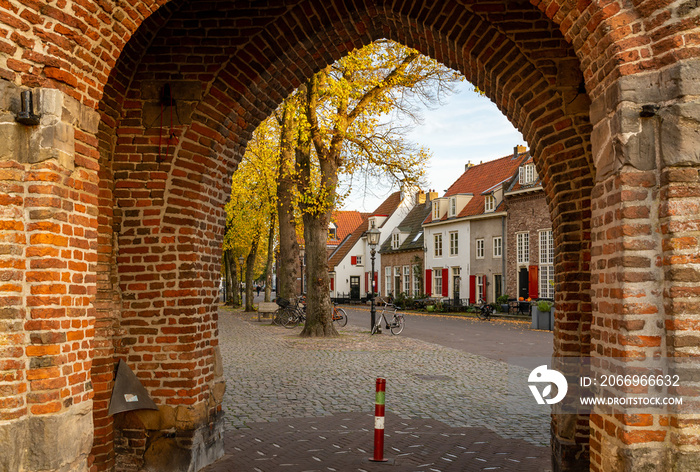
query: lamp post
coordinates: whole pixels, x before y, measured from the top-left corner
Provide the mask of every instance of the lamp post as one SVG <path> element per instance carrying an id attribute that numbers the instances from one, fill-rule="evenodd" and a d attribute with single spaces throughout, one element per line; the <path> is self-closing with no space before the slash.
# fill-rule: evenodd
<path id="1" fill-rule="evenodd" d="M 371 316 L 371 325 L 370 330 L 372 330 L 376 322 L 375 297 L 375 268 L 374 266 L 375 262 L 376 246 L 378 245 L 380 237 L 380 231 L 376 227 L 372 226 L 372 228 L 367 231 L 367 240 L 370 247 L 371 263 L 371 308 L 370 312 Z"/>
<path id="2" fill-rule="evenodd" d="M 239 282 L 240 301 L 242 307 L 243 305 L 243 264 L 244 260 L 243 256 L 239 256 L 238 261 L 239 261 L 239 265 L 241 277 L 241 279 Z"/>

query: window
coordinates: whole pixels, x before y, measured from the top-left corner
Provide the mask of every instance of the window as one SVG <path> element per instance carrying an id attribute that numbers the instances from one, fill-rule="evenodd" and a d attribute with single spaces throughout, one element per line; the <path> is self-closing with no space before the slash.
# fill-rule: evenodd
<path id="1" fill-rule="evenodd" d="M 356 256 L 356 265 L 361 266 L 362 264 L 362 256 L 360 255 L 361 256 Z"/>
<path id="2" fill-rule="evenodd" d="M 456 216 L 456 199 L 457 198 L 453 197 L 451 198 L 450 199 L 450 216 L 452 217 Z"/>
<path id="3" fill-rule="evenodd" d="M 517 264 L 527 264 L 529 261 L 529 233 L 517 233 Z"/>
<path id="4" fill-rule="evenodd" d="M 451 232 L 449 233 L 450 237 L 450 255 L 453 256 L 458 255 L 458 232 Z"/>
<path id="5" fill-rule="evenodd" d="M 392 235 L 392 248 L 394 249 L 398 249 L 400 245 L 400 234 L 398 233 Z"/>
<path id="6" fill-rule="evenodd" d="M 433 220 L 437 220 L 440 218 L 439 209 L 439 203 L 438 201 L 434 201 L 433 204 L 433 217 L 432 215 Z"/>
<path id="7" fill-rule="evenodd" d="M 493 240 L 493 256 L 494 258 L 498 258 L 502 257 L 502 237 L 494 237 Z"/>
<path id="8" fill-rule="evenodd" d="M 328 233 L 329 231 L 329 236 L 328 236 L 330 240 L 335 240 L 337 237 L 337 230 L 335 226 L 336 225 L 331 224 L 331 226 L 329 226 Z"/>
<path id="9" fill-rule="evenodd" d="M 484 257 L 484 239 L 477 239 L 476 242 L 476 258 L 479 259 L 483 259 Z"/>
<path id="10" fill-rule="evenodd" d="M 536 181 L 538 177 L 534 164 L 527 164 L 520 167 L 519 172 L 519 183 L 522 185 L 530 184 Z"/>
<path id="11" fill-rule="evenodd" d="M 434 278 L 433 283 L 433 294 L 436 294 L 440 296 L 442 295 L 442 286 L 443 282 L 442 277 L 442 270 L 440 269 L 433 269 L 433 274 Z"/>
<path id="12" fill-rule="evenodd" d="M 401 280 L 401 268 L 400 266 L 396 266 L 395 268 L 394 266 L 394 282 L 393 293 L 395 297 L 399 295 L 401 291 L 402 287 Z"/>
<path id="13" fill-rule="evenodd" d="M 485 198 L 485 212 L 493 212 L 495 209 L 496 204 L 496 200 L 494 196 L 492 195 L 487 195 Z"/>
<path id="14" fill-rule="evenodd" d="M 498 299 L 503 293 L 502 288 L 502 275 L 500 274 L 496 274 L 493 276 L 494 294 L 494 301 Z"/>
<path id="15" fill-rule="evenodd" d="M 460 278 L 461 271 L 461 267 L 452 267 L 453 287 L 453 298 L 458 299 L 460 298 L 461 287 L 461 276 Z"/>
<path id="16" fill-rule="evenodd" d="M 476 277 L 477 303 L 479 303 L 484 297 L 485 288 L 484 285 L 485 278 L 483 275 L 479 275 Z"/>
<path id="17" fill-rule="evenodd" d="M 411 279 L 410 266 L 404 266 L 403 269 L 403 282 L 404 286 L 403 291 L 407 296 L 410 296 L 411 292 Z"/>
<path id="18" fill-rule="evenodd" d="M 441 257 L 442 255 L 442 234 L 435 234 L 434 237 L 434 253 L 435 257 Z"/>
<path id="19" fill-rule="evenodd" d="M 543 298 L 554 298 L 554 269 L 553 265 L 554 261 L 554 253 L 553 236 L 551 230 L 547 230 L 539 232 L 539 241 L 540 245 L 539 250 L 539 269 L 538 273 L 539 277 L 539 296 Z"/>
<path id="20" fill-rule="evenodd" d="M 392 275 L 392 271 L 391 267 L 385 267 L 385 292 L 384 292 L 387 297 L 391 294 L 392 280 L 391 282 Z"/>
<path id="21" fill-rule="evenodd" d="M 422 273 L 421 266 L 415 265 L 412 266 L 413 278 L 413 293 L 414 297 L 418 297 L 422 289 L 421 285 L 423 280 L 421 279 Z"/>

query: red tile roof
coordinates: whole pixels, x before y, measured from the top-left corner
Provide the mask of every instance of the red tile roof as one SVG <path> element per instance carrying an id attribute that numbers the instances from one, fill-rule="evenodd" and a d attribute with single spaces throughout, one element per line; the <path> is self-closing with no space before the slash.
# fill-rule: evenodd
<path id="1" fill-rule="evenodd" d="M 388 197 L 376 210 L 368 214 L 361 214 L 363 218 L 362 222 L 339 246 L 331 255 L 328 262 L 329 270 L 333 270 L 338 265 L 354 246 L 356 243 L 368 229 L 368 220 L 370 216 L 381 215 L 391 215 L 397 208 L 401 201 L 401 196 L 400 192 L 395 192 Z"/>
<path id="2" fill-rule="evenodd" d="M 331 220 L 336 226 L 336 237 L 328 240 L 327 245 L 332 246 L 337 246 L 363 222 L 369 215 L 368 213 L 363 213 L 356 211 L 335 211 Z"/>
<path id="3" fill-rule="evenodd" d="M 443 197 L 447 197 L 459 194 L 472 194 L 473 196 L 467 204 L 455 218 L 459 218 L 484 214 L 485 197 L 484 192 L 502 183 L 511 179 L 518 169 L 529 157 L 529 153 L 520 153 L 516 157 L 512 154 L 499 159 L 470 167 L 450 186 Z M 425 220 L 425 224 L 433 222 L 431 213 Z M 445 216 L 441 219 L 445 221 L 449 218 Z"/>

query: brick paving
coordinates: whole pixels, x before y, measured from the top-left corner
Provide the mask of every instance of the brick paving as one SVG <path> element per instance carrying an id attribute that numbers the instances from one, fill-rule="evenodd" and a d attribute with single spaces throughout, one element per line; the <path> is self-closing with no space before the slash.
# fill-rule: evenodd
<path id="1" fill-rule="evenodd" d="M 372 471 L 390 467 L 406 470 L 445 471 L 452 470 L 549 471 L 549 415 L 531 408 L 525 401 L 522 405 L 507 404 L 505 396 L 508 369 L 518 368 L 495 360 L 401 336 L 369 336 L 366 330 L 347 326 L 337 339 L 302 339 L 297 336 L 300 329 L 290 330 L 255 321 L 252 315 L 222 310 L 219 323 L 221 348 L 228 386 L 223 405 L 226 415 L 226 456 L 206 471 L 249 470 L 253 471 L 358 470 Z M 394 461 L 391 465 L 367 462 L 372 446 L 374 387 L 376 377 L 387 378 L 387 434 L 385 455 Z"/>

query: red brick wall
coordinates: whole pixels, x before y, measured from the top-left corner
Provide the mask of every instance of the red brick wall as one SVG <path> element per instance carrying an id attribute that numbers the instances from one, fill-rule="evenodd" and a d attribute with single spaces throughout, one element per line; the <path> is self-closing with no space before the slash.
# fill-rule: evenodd
<path id="1" fill-rule="evenodd" d="M 512 298 L 516 298 L 518 293 L 517 289 L 518 285 L 517 273 L 518 269 L 517 260 L 517 243 L 516 232 L 529 232 L 529 265 L 539 263 L 539 230 L 551 229 L 552 225 L 548 207 L 543 191 L 538 192 L 512 195 L 506 197 L 507 220 L 506 265 L 506 293 Z"/>
<path id="2" fill-rule="evenodd" d="M 93 382 L 95 399 L 95 469 L 109 469 L 113 461 L 111 421 L 105 414 L 116 356 L 127 358 L 161 405 L 206 405 L 204 417 L 216 411 L 214 361 L 216 342 L 215 284 L 228 180 L 252 130 L 303 79 L 348 51 L 377 38 L 389 37 L 413 46 L 466 74 L 523 133 L 531 148 L 545 188 L 555 232 L 557 285 L 556 354 L 587 354 L 590 345 L 591 299 L 591 190 L 597 185 L 596 211 L 614 214 L 623 210 L 623 191 L 612 163 L 642 154 L 640 150 L 613 148 L 610 137 L 620 133 L 621 117 L 601 116 L 621 102 L 616 83 L 633 74 L 650 73 L 700 55 L 700 41 L 692 8 L 645 2 L 634 7 L 590 2 L 536 1 L 532 4 L 495 1 L 466 5 L 455 2 L 361 2 L 349 13 L 347 2 L 305 2 L 289 7 L 271 2 L 246 11 L 229 1 L 101 0 L 7 0 L 0 3 L 0 80 L 5 84 L 58 89 L 89 108 L 101 110 L 100 133 L 75 125 L 74 169 L 56 164 L 56 159 L 30 165 L 11 158 L 0 163 L 2 217 L 2 324 L 9 330 L 22 329 L 0 353 L 0 370 L 11 387 L 0 394 L 0 419 L 13 419 L 56 412 L 90 398 Z M 692 212 L 695 182 L 676 179 L 676 164 L 663 162 L 670 169 L 658 175 L 648 192 L 661 192 L 658 216 L 662 233 L 664 257 L 666 284 L 663 306 L 674 335 L 668 343 L 674 346 L 693 338 L 686 318 L 696 300 L 686 287 L 695 272 L 673 267 L 693 251 Z M 160 125 L 148 120 L 160 106 L 148 81 L 191 84 L 174 97 L 181 105 L 169 154 L 163 151 Z M 605 328 L 619 313 L 604 313 L 608 295 L 594 288 L 596 313 Z M 625 224 L 604 219 L 613 241 Z M 570 440 L 585 445 L 585 433 Z M 622 264 L 623 275 L 636 270 Z M 588 94 L 579 92 L 582 77 Z"/>

